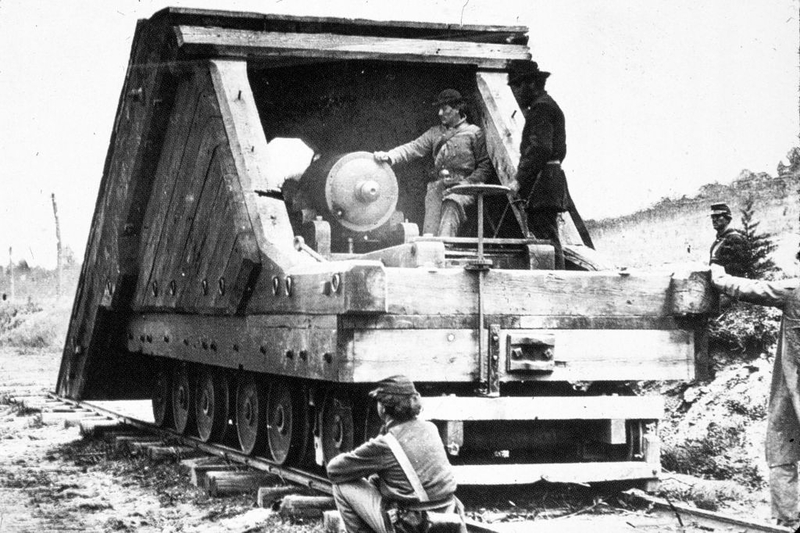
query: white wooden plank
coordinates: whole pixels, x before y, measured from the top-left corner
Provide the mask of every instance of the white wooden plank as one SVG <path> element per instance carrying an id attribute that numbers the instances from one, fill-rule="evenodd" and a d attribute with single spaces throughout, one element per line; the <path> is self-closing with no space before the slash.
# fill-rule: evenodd
<path id="1" fill-rule="evenodd" d="M 574 397 L 557 396 L 551 397 L 501 397 L 495 398 L 473 397 L 437 396 L 422 398 L 423 411 L 421 417 L 431 420 L 453 420 L 468 421 L 491 420 L 601 420 L 618 419 L 657 420 L 662 418 L 664 410 L 664 398 L 657 396 L 608 396 Z"/>
<path id="2" fill-rule="evenodd" d="M 552 372 L 506 374 L 504 370 L 506 351 L 506 333 L 525 334 L 534 330 L 505 330 L 501 332 L 500 361 L 501 379 L 517 379 L 547 381 L 592 381 L 681 380 L 692 379 L 694 375 L 694 338 L 691 332 L 680 330 L 546 330 L 555 336 L 554 358 L 555 366 Z M 429 382 L 472 381 L 477 377 L 477 342 L 472 329 L 443 329 L 417 330 L 400 329 L 396 330 L 367 330 L 355 331 L 346 358 L 352 362 L 354 382 L 378 381 L 388 375 L 400 373 L 408 375 L 412 380 Z"/>
<path id="3" fill-rule="evenodd" d="M 261 193 L 280 190 L 281 180 L 279 175 L 270 163 L 266 139 L 247 75 L 247 66 L 245 61 L 210 61 L 209 69 L 219 105 L 238 179 L 244 199 L 244 221 L 249 219 L 259 250 L 273 262 L 284 268 L 312 260 L 294 248 L 294 236 L 285 205 L 282 200 L 262 195 Z"/>
<path id="4" fill-rule="evenodd" d="M 658 478 L 660 471 L 660 466 L 642 462 L 604 462 L 602 463 L 566 463 L 546 464 L 458 465 L 453 468 L 458 485 L 491 485 L 526 484 L 544 481 L 563 483 L 586 483 Z"/>
<path id="5" fill-rule="evenodd" d="M 274 58 L 297 57 L 323 59 L 372 59 L 386 61 L 404 61 L 476 65 L 483 68 L 505 68 L 510 59 L 531 59 L 527 46 L 519 45 L 438 40 L 432 40 L 312 33 L 268 32 L 182 25 L 175 28 L 178 45 L 184 52 L 208 54 L 210 46 L 218 56 L 237 58 Z"/>
<path id="6" fill-rule="evenodd" d="M 668 316 L 672 314 L 672 281 L 669 273 L 629 272 L 523 271 L 497 269 L 484 273 L 483 290 L 484 312 L 488 315 L 601 316 Z M 434 268 L 400 269 L 387 268 L 389 312 L 393 314 L 477 314 L 477 283 L 475 274 L 458 269 L 438 269 Z M 699 300 L 712 290 L 707 283 L 694 292 L 684 291 L 685 295 Z"/>

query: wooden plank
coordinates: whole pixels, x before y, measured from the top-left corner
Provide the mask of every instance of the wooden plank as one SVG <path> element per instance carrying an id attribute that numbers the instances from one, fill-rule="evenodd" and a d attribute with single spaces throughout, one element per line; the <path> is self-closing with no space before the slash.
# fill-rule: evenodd
<path id="1" fill-rule="evenodd" d="M 174 94 L 168 79 L 167 67 L 173 56 L 169 34 L 161 22 L 150 24 L 138 23 L 135 35 L 104 168 L 75 300 L 57 382 L 57 393 L 78 400 L 97 383 L 89 383 L 92 367 L 102 355 L 99 350 L 114 328 L 103 322 L 100 305 L 107 283 L 115 285 L 120 276 L 135 275 L 135 265 L 119 263 L 119 237 L 124 233 L 134 239 L 139 234 L 144 205 L 149 195 L 146 185 L 150 182 L 151 164 L 155 161 L 167 115 L 163 108 L 171 104 Z M 95 373 L 109 379 L 109 373 Z M 137 255 L 128 250 L 127 255 Z"/>
<path id="2" fill-rule="evenodd" d="M 516 175 L 520 154 L 519 150 L 525 119 L 513 94 L 507 84 L 507 74 L 503 73 L 479 71 L 476 75 L 477 86 L 481 97 L 478 102 L 481 107 L 482 127 L 485 133 L 487 149 L 501 184 L 508 185 Z M 523 236 L 530 237 L 526 215 L 520 205 L 512 202 L 511 208 Z M 514 199 L 515 195 L 508 194 L 509 203 Z"/>
<path id="3" fill-rule="evenodd" d="M 288 316 L 278 317 L 266 315 L 229 317 L 173 314 L 138 314 L 129 325 L 130 338 L 127 346 L 129 350 L 201 363 L 209 363 L 230 368 L 322 379 L 338 380 L 341 360 L 335 356 L 337 348 L 336 316 Z"/>
<path id="4" fill-rule="evenodd" d="M 292 519 L 317 519 L 322 518 L 324 511 L 336 509 L 336 505 L 332 496 L 311 496 L 291 494 L 284 497 L 279 507 L 279 513 L 281 517 Z"/>
<path id="5" fill-rule="evenodd" d="M 479 38 L 485 34 L 494 34 L 499 42 L 507 42 L 506 36 L 510 34 L 523 39 L 529 30 L 526 26 L 510 25 L 465 24 L 416 20 L 372 20 L 357 18 L 351 18 L 287 15 L 278 14 L 176 7 L 169 7 L 162 10 L 172 15 L 180 15 L 179 21 L 190 20 L 194 25 L 242 28 L 252 27 L 265 28 L 276 31 L 287 30 L 306 32 L 318 32 L 322 27 L 325 31 L 344 30 L 348 33 L 365 34 L 372 34 L 385 31 L 387 35 L 402 35 L 453 36 L 458 38 L 472 36 Z"/>
<path id="6" fill-rule="evenodd" d="M 214 471 L 206 473 L 206 485 L 207 493 L 212 497 L 219 497 L 257 490 L 260 486 L 273 485 L 282 481 L 279 475 L 258 471 L 248 471 L 240 472 Z"/>
<path id="7" fill-rule="evenodd" d="M 658 478 L 661 467 L 644 462 L 598 462 L 596 463 L 563 463 L 527 464 L 458 465 L 452 467 L 458 485 L 490 485 L 527 484 L 545 481 L 556 483 L 592 483 L 608 481 L 619 481 Z"/>
<path id="8" fill-rule="evenodd" d="M 694 377 L 693 333 L 680 330 L 664 331 L 652 330 L 547 330 L 555 339 L 553 372 L 535 372 L 501 373 L 502 380 L 571 381 L 688 380 Z M 403 373 L 415 381 L 437 382 L 477 380 L 477 344 L 473 330 L 366 330 L 353 332 L 346 348 L 346 356 L 355 382 L 378 381 L 388 375 Z M 507 330 L 500 334 L 500 367 L 505 368 Z M 512 330 L 516 334 L 533 334 L 532 330 Z M 423 351 L 409 347 L 424 347 Z"/>
<path id="9" fill-rule="evenodd" d="M 147 294 L 147 286 L 150 281 L 160 240 L 171 224 L 167 223 L 176 185 L 180 182 L 175 178 L 179 171 L 187 145 L 186 137 L 197 117 L 196 111 L 200 100 L 204 96 L 197 89 L 191 78 L 185 78 L 180 82 L 170 119 L 154 181 L 153 190 L 147 207 L 141 240 L 142 240 L 139 262 L 139 272 L 136 293 L 140 297 Z M 141 306 L 142 301 L 137 299 L 135 305 Z"/>
<path id="10" fill-rule="evenodd" d="M 235 171 L 230 174 L 238 179 L 238 188 L 243 196 L 243 205 L 245 209 L 236 213 L 252 225 L 258 251 L 282 270 L 296 264 L 311 263 L 313 259 L 295 250 L 293 243 L 294 235 L 284 201 L 272 194 L 279 192 L 283 177 L 275 165 L 271 165 L 267 142 L 247 75 L 247 63 L 242 61 L 211 61 L 209 65 L 212 82 L 216 92 Z"/>
<path id="11" fill-rule="evenodd" d="M 207 276 L 207 266 L 215 260 L 213 254 L 217 240 L 220 234 L 228 229 L 225 225 L 215 224 L 207 222 L 216 214 L 225 212 L 228 198 L 224 180 L 220 179 L 214 185 L 202 202 L 202 210 L 198 212 L 196 216 L 205 223 L 203 229 L 193 236 L 184 253 L 183 263 L 180 269 L 182 277 L 176 284 L 175 307 L 179 309 L 192 309 L 201 289 L 199 281 Z M 214 157 L 214 164 L 219 165 L 219 157 Z"/>
<path id="12" fill-rule="evenodd" d="M 424 266 L 445 267 L 445 249 L 444 244 L 440 241 L 416 241 L 414 242 L 395 246 L 360 255 L 358 259 L 379 261 L 384 265 L 389 267 L 408 268 L 414 268 Z"/>
<path id="13" fill-rule="evenodd" d="M 628 272 L 523 271 L 515 270 L 491 270 L 484 275 L 483 296 L 485 313 L 503 315 L 572 316 L 670 316 L 672 312 L 671 273 Z M 386 268 L 389 312 L 393 314 L 477 314 L 477 283 L 474 274 L 458 269 L 400 269 Z"/>
<path id="14" fill-rule="evenodd" d="M 228 182 L 224 179 L 220 189 L 220 196 L 215 203 L 215 216 L 219 224 L 209 224 L 209 231 L 204 243 L 201 261 L 194 277 L 186 288 L 186 293 L 181 299 L 180 309 L 194 311 L 213 310 L 209 303 L 208 294 L 203 294 L 202 283 L 205 279 L 208 286 L 207 291 L 214 290 L 213 280 L 220 272 L 221 251 L 227 249 L 234 238 L 234 227 L 223 222 L 230 218 L 237 207 L 234 203 L 234 199 L 230 194 Z"/>
<path id="15" fill-rule="evenodd" d="M 171 164 L 164 172 L 171 171 L 165 179 L 175 181 L 169 203 L 160 204 L 163 210 L 163 226 L 153 253 L 152 260 L 153 266 L 149 278 L 140 282 L 137 288 L 137 301 L 145 307 L 158 307 L 161 302 L 160 298 L 152 294 L 152 282 L 158 283 L 160 289 L 169 282 L 172 258 L 176 250 L 182 249 L 182 240 L 178 229 L 183 225 L 184 221 L 194 210 L 194 197 L 192 190 L 194 183 L 194 171 L 204 145 L 208 148 L 206 134 L 214 129 L 209 127 L 209 122 L 217 113 L 214 108 L 213 94 L 199 85 L 196 89 L 198 98 L 191 127 L 184 131 L 175 133 L 183 140 L 182 153 L 174 168 Z"/>
<path id="16" fill-rule="evenodd" d="M 203 193 L 207 184 L 212 190 L 215 183 L 208 183 L 208 170 L 213 162 L 213 155 L 224 141 L 221 120 L 215 116 L 206 121 L 201 131 L 192 133 L 201 137 L 196 154 L 193 155 L 194 163 L 191 169 L 187 169 L 177 178 L 185 183 L 185 191 L 182 191 L 183 197 L 178 199 L 177 205 L 173 204 L 172 209 L 177 213 L 166 237 L 173 237 L 167 240 L 167 245 L 160 249 L 156 264 L 161 266 L 161 270 L 155 269 L 159 276 L 156 280 L 159 284 L 158 296 L 152 300 L 157 308 L 174 307 L 174 295 L 170 295 L 167 289 L 169 281 L 185 279 L 180 270 L 186 248 L 194 231 L 203 232 L 208 220 L 197 220 L 197 213 L 202 202 L 209 200 Z M 231 230 L 230 224 L 222 224 L 219 231 Z"/>
<path id="17" fill-rule="evenodd" d="M 485 324 L 497 324 L 504 329 L 682 329 L 687 324 L 680 325 L 674 317 L 603 316 L 536 316 L 498 315 L 485 315 Z M 476 328 L 478 323 L 476 316 L 472 315 L 362 315 L 344 316 L 340 318 L 340 328 L 345 329 L 457 329 Z"/>
<path id="18" fill-rule="evenodd" d="M 483 68 L 505 68 L 510 59 L 531 59 L 527 46 L 502 44 L 360 36 L 323 33 L 307 34 L 283 32 L 266 32 L 180 25 L 175 28 L 178 45 L 185 54 L 246 59 L 267 59 L 285 56 L 337 60 L 373 60 L 474 65 Z"/>
<path id="19" fill-rule="evenodd" d="M 173 306 L 174 296 L 169 295 L 167 288 L 171 280 L 180 281 L 182 277 L 178 269 L 182 263 L 184 249 L 190 234 L 206 181 L 206 176 L 214 150 L 225 141 L 221 118 L 214 116 L 213 102 L 206 106 L 201 106 L 198 127 L 189 132 L 186 161 L 175 178 L 178 182 L 173 200 L 169 207 L 170 213 L 167 226 L 158 248 L 147 296 L 148 307 L 164 308 Z M 152 282 L 158 282 L 158 295 L 152 295 Z"/>
<path id="20" fill-rule="evenodd" d="M 471 421 L 486 420 L 606 420 L 621 419 L 644 420 L 660 420 L 664 412 L 664 402 L 661 396 L 554 396 L 481 398 L 477 397 L 436 396 L 435 397 L 422 397 L 423 411 L 421 417 L 431 420 Z"/>

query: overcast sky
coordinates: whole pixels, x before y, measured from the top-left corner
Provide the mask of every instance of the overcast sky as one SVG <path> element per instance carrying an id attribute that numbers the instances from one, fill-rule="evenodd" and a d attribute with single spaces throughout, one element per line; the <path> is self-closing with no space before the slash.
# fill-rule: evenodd
<path id="1" fill-rule="evenodd" d="M 520 24 L 530 26 L 530 47 L 541 68 L 553 72 L 547 87 L 567 116 L 568 155 L 564 165 L 576 204 L 586 219 L 630 213 L 668 196 L 693 195 L 705 182 L 730 182 L 744 169 L 776 175 L 776 165 L 798 141 L 798 46 L 800 0 L 571 0 L 391 0 L 274 0 L 213 2 L 208 0 L 162 2 L 143 0 L 0 0 L 0 264 L 8 264 L 8 249 L 13 246 L 14 258 L 47 265 L 55 264 L 55 244 L 51 194 L 57 195 L 63 240 L 82 258 L 137 18 L 147 18 L 163 6 L 208 7 L 287 14 L 479 24 Z"/>

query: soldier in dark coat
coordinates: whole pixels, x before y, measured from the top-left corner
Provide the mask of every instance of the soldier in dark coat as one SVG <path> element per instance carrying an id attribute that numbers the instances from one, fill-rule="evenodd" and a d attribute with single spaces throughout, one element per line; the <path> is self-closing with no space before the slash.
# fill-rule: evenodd
<path id="1" fill-rule="evenodd" d="M 769 471 L 769 480 L 773 518 L 780 524 L 794 529 L 800 524 L 798 517 L 798 463 L 800 456 L 800 293 L 800 278 L 775 281 L 754 280 L 728 275 L 720 264 L 712 263 L 711 268 L 713 285 L 725 295 L 747 302 L 780 308 L 783 312 L 773 370 L 768 412 L 768 421 L 765 447 Z"/>
<path id="2" fill-rule="evenodd" d="M 724 267 L 727 273 L 734 276 L 744 276 L 745 272 L 742 262 L 742 255 L 743 249 L 746 244 L 745 238 L 739 230 L 729 227 L 732 218 L 730 209 L 724 202 L 711 205 L 711 215 L 712 225 L 716 231 L 716 238 L 711 246 L 709 264 L 718 264 Z"/>
<path id="3" fill-rule="evenodd" d="M 412 533 L 428 531 L 427 512 L 431 511 L 451 513 L 463 511 L 455 496 L 456 484 L 454 475 L 436 426 L 431 422 L 417 419 L 421 406 L 419 395 L 410 379 L 399 374 L 382 380 L 370 394 L 377 402 L 378 413 L 384 423 L 379 435 L 351 451 L 334 457 L 327 465 L 327 474 L 333 485 L 334 498 L 348 533 Z M 402 459 L 392 447 L 401 447 Z M 400 465 L 403 458 L 407 466 Z"/>
<path id="4" fill-rule="evenodd" d="M 509 185 L 514 190 L 527 202 L 526 207 L 529 229 L 536 238 L 551 240 L 556 250 L 556 268 L 564 268 L 564 261 L 558 229 L 558 213 L 570 210 L 571 201 L 561 164 L 566 155 L 565 117 L 559 106 L 545 90 L 545 82 L 551 73 L 539 70 L 536 61 L 511 61 L 508 77 L 508 83 L 525 116 L 525 121 L 520 148 L 520 160 L 516 175 Z"/>

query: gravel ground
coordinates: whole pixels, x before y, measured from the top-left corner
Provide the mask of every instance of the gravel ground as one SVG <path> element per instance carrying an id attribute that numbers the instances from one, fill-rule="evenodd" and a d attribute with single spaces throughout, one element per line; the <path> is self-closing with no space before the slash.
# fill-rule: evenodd
<path id="1" fill-rule="evenodd" d="M 4 400 L 10 395 L 35 394 L 54 389 L 61 354 L 49 352 L 22 353 L 8 349 L 0 349 L 0 532 L 96 531 L 179 532 L 242 532 L 273 531 L 289 533 L 322 532 L 321 522 L 293 524 L 281 520 L 273 511 L 254 507 L 254 495 L 213 499 L 189 483 L 188 477 L 171 463 L 159 464 L 115 452 L 101 440 L 83 440 L 75 428 L 66 428 L 64 422 L 43 424 L 41 413 L 24 411 Z M 619 511 L 626 503 L 613 488 L 598 491 L 575 486 L 539 485 L 532 487 L 461 489 L 459 493 L 473 518 L 493 523 L 503 532 L 536 531 L 584 531 L 589 527 L 598 532 L 649 531 L 677 531 L 669 521 L 654 518 L 635 508 Z M 664 485 L 672 496 L 706 494 L 707 501 L 717 499 L 717 482 L 667 474 Z M 741 501 L 720 501 L 719 511 L 735 510 L 751 518 L 768 519 L 768 508 L 760 490 L 757 497 L 743 488 Z M 738 492 L 727 490 L 727 496 Z M 688 492 L 686 487 L 699 487 Z"/>

